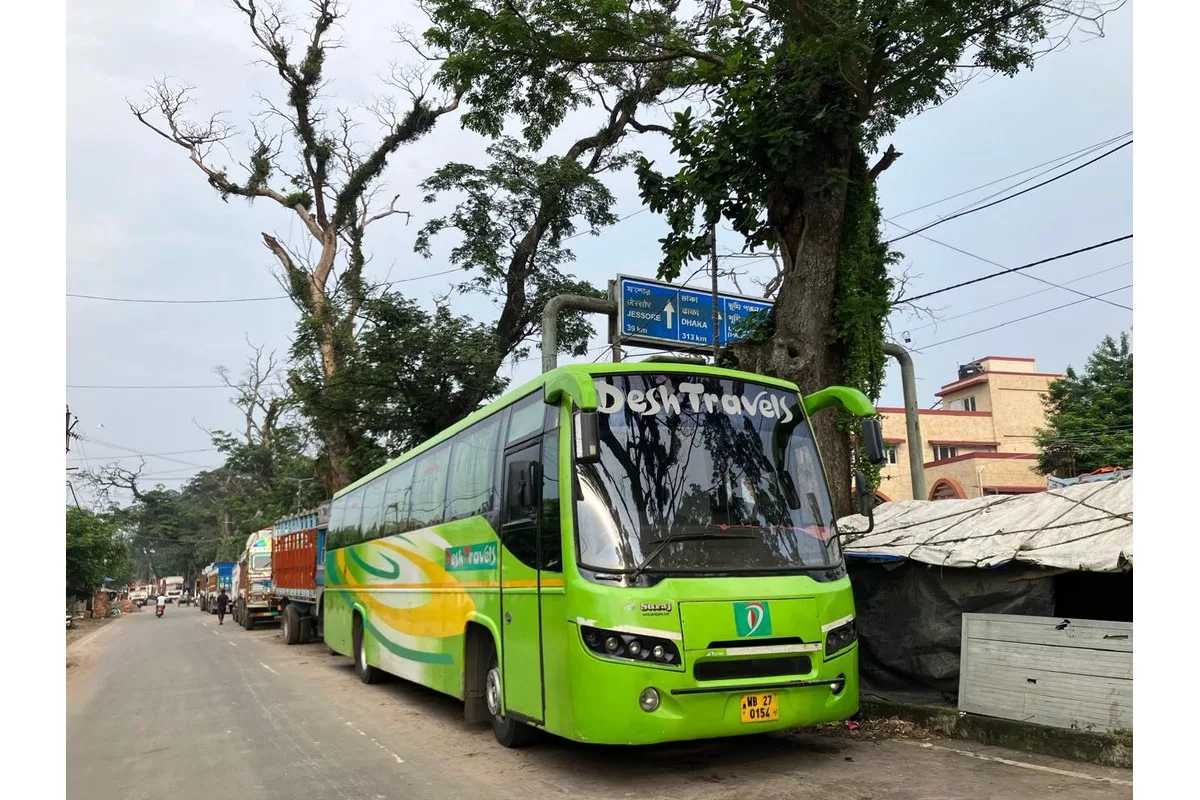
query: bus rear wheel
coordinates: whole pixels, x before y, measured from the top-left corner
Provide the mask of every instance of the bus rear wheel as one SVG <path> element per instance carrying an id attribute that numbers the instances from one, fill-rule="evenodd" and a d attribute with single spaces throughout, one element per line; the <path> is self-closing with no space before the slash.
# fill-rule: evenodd
<path id="1" fill-rule="evenodd" d="M 502 708 L 502 680 L 497 655 L 493 645 L 485 680 L 485 697 L 494 735 L 499 743 L 508 748 L 522 748 L 534 742 L 538 733 L 537 729 L 503 715 Z"/>
<path id="2" fill-rule="evenodd" d="M 361 681 L 365 684 L 373 684 L 382 682 L 382 672 L 376 668 L 368 664 L 365 649 L 365 634 L 361 617 L 356 615 L 354 620 L 353 637 L 355 669 Z"/>

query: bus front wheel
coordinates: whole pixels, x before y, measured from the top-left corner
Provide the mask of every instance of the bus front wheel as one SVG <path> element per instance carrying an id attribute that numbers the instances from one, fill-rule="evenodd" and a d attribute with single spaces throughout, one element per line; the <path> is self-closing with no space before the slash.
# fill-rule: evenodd
<path id="1" fill-rule="evenodd" d="M 494 735 L 499 743 L 508 748 L 521 748 L 530 744 L 536 739 L 537 729 L 503 715 L 502 710 L 502 680 L 497 655 L 493 646 L 485 681 L 485 697 Z"/>

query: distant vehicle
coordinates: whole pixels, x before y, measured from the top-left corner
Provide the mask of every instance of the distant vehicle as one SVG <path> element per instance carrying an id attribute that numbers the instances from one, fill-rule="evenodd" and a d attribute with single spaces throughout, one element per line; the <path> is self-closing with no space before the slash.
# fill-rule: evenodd
<path id="1" fill-rule="evenodd" d="M 149 598 L 149 588 L 143 585 L 139 585 L 131 589 L 130 594 L 131 601 L 140 607 L 145 605 Z"/>
<path id="2" fill-rule="evenodd" d="M 238 583 L 235 588 L 236 594 L 233 613 L 235 621 L 251 631 L 257 623 L 277 619 L 278 611 L 271 607 L 269 596 L 271 591 L 272 573 L 272 529 L 265 528 L 248 536 L 247 544 L 238 561 Z"/>
<path id="3" fill-rule="evenodd" d="M 197 595 L 199 608 L 211 614 L 216 613 L 215 601 L 221 589 L 225 590 L 228 596 L 232 598 L 234 594 L 233 574 L 236 566 L 235 562 L 214 562 L 203 570 L 199 582 L 200 586 Z"/>
<path id="4" fill-rule="evenodd" d="M 168 603 L 176 603 L 182 595 L 185 582 L 184 576 L 171 576 L 163 579 L 164 593 L 166 595 Z"/>
<path id="5" fill-rule="evenodd" d="M 329 504 L 325 503 L 317 508 L 279 521 L 273 526 L 272 545 L 272 581 L 270 597 L 270 605 L 280 615 L 282 639 L 289 645 L 308 642 L 314 638 L 321 639 L 323 620 L 321 610 L 323 605 L 325 538 L 328 521 Z"/>

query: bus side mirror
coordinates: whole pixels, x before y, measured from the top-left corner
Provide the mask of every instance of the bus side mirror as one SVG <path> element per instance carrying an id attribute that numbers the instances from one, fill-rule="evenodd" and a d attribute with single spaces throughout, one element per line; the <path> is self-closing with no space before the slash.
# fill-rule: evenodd
<path id="1" fill-rule="evenodd" d="M 594 463 L 600 460 L 599 445 L 599 434 L 598 413 L 594 411 L 581 411 L 576 415 L 574 430 L 574 455 L 577 463 Z"/>
<path id="2" fill-rule="evenodd" d="M 884 465 L 887 461 L 882 432 L 881 422 L 876 416 L 862 419 L 862 439 L 868 462 L 874 465 Z"/>
<path id="3" fill-rule="evenodd" d="M 873 508 L 874 506 L 874 498 L 866 482 L 864 475 L 861 471 L 856 471 L 855 490 L 860 514 L 868 519 L 868 527 L 863 531 L 857 533 L 861 535 L 871 532 L 874 526 Z"/>

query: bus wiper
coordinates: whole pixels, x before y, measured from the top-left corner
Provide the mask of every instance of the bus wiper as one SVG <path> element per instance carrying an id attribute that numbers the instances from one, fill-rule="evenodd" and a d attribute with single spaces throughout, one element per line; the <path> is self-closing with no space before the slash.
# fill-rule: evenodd
<path id="1" fill-rule="evenodd" d="M 713 533 L 685 533 L 671 534 L 664 538 L 628 576 L 630 582 L 635 581 L 655 558 L 659 556 L 670 543 L 684 541 L 691 541 L 707 539 L 721 539 L 758 538 L 751 534 L 747 534 L 724 532 L 717 532 Z"/>

